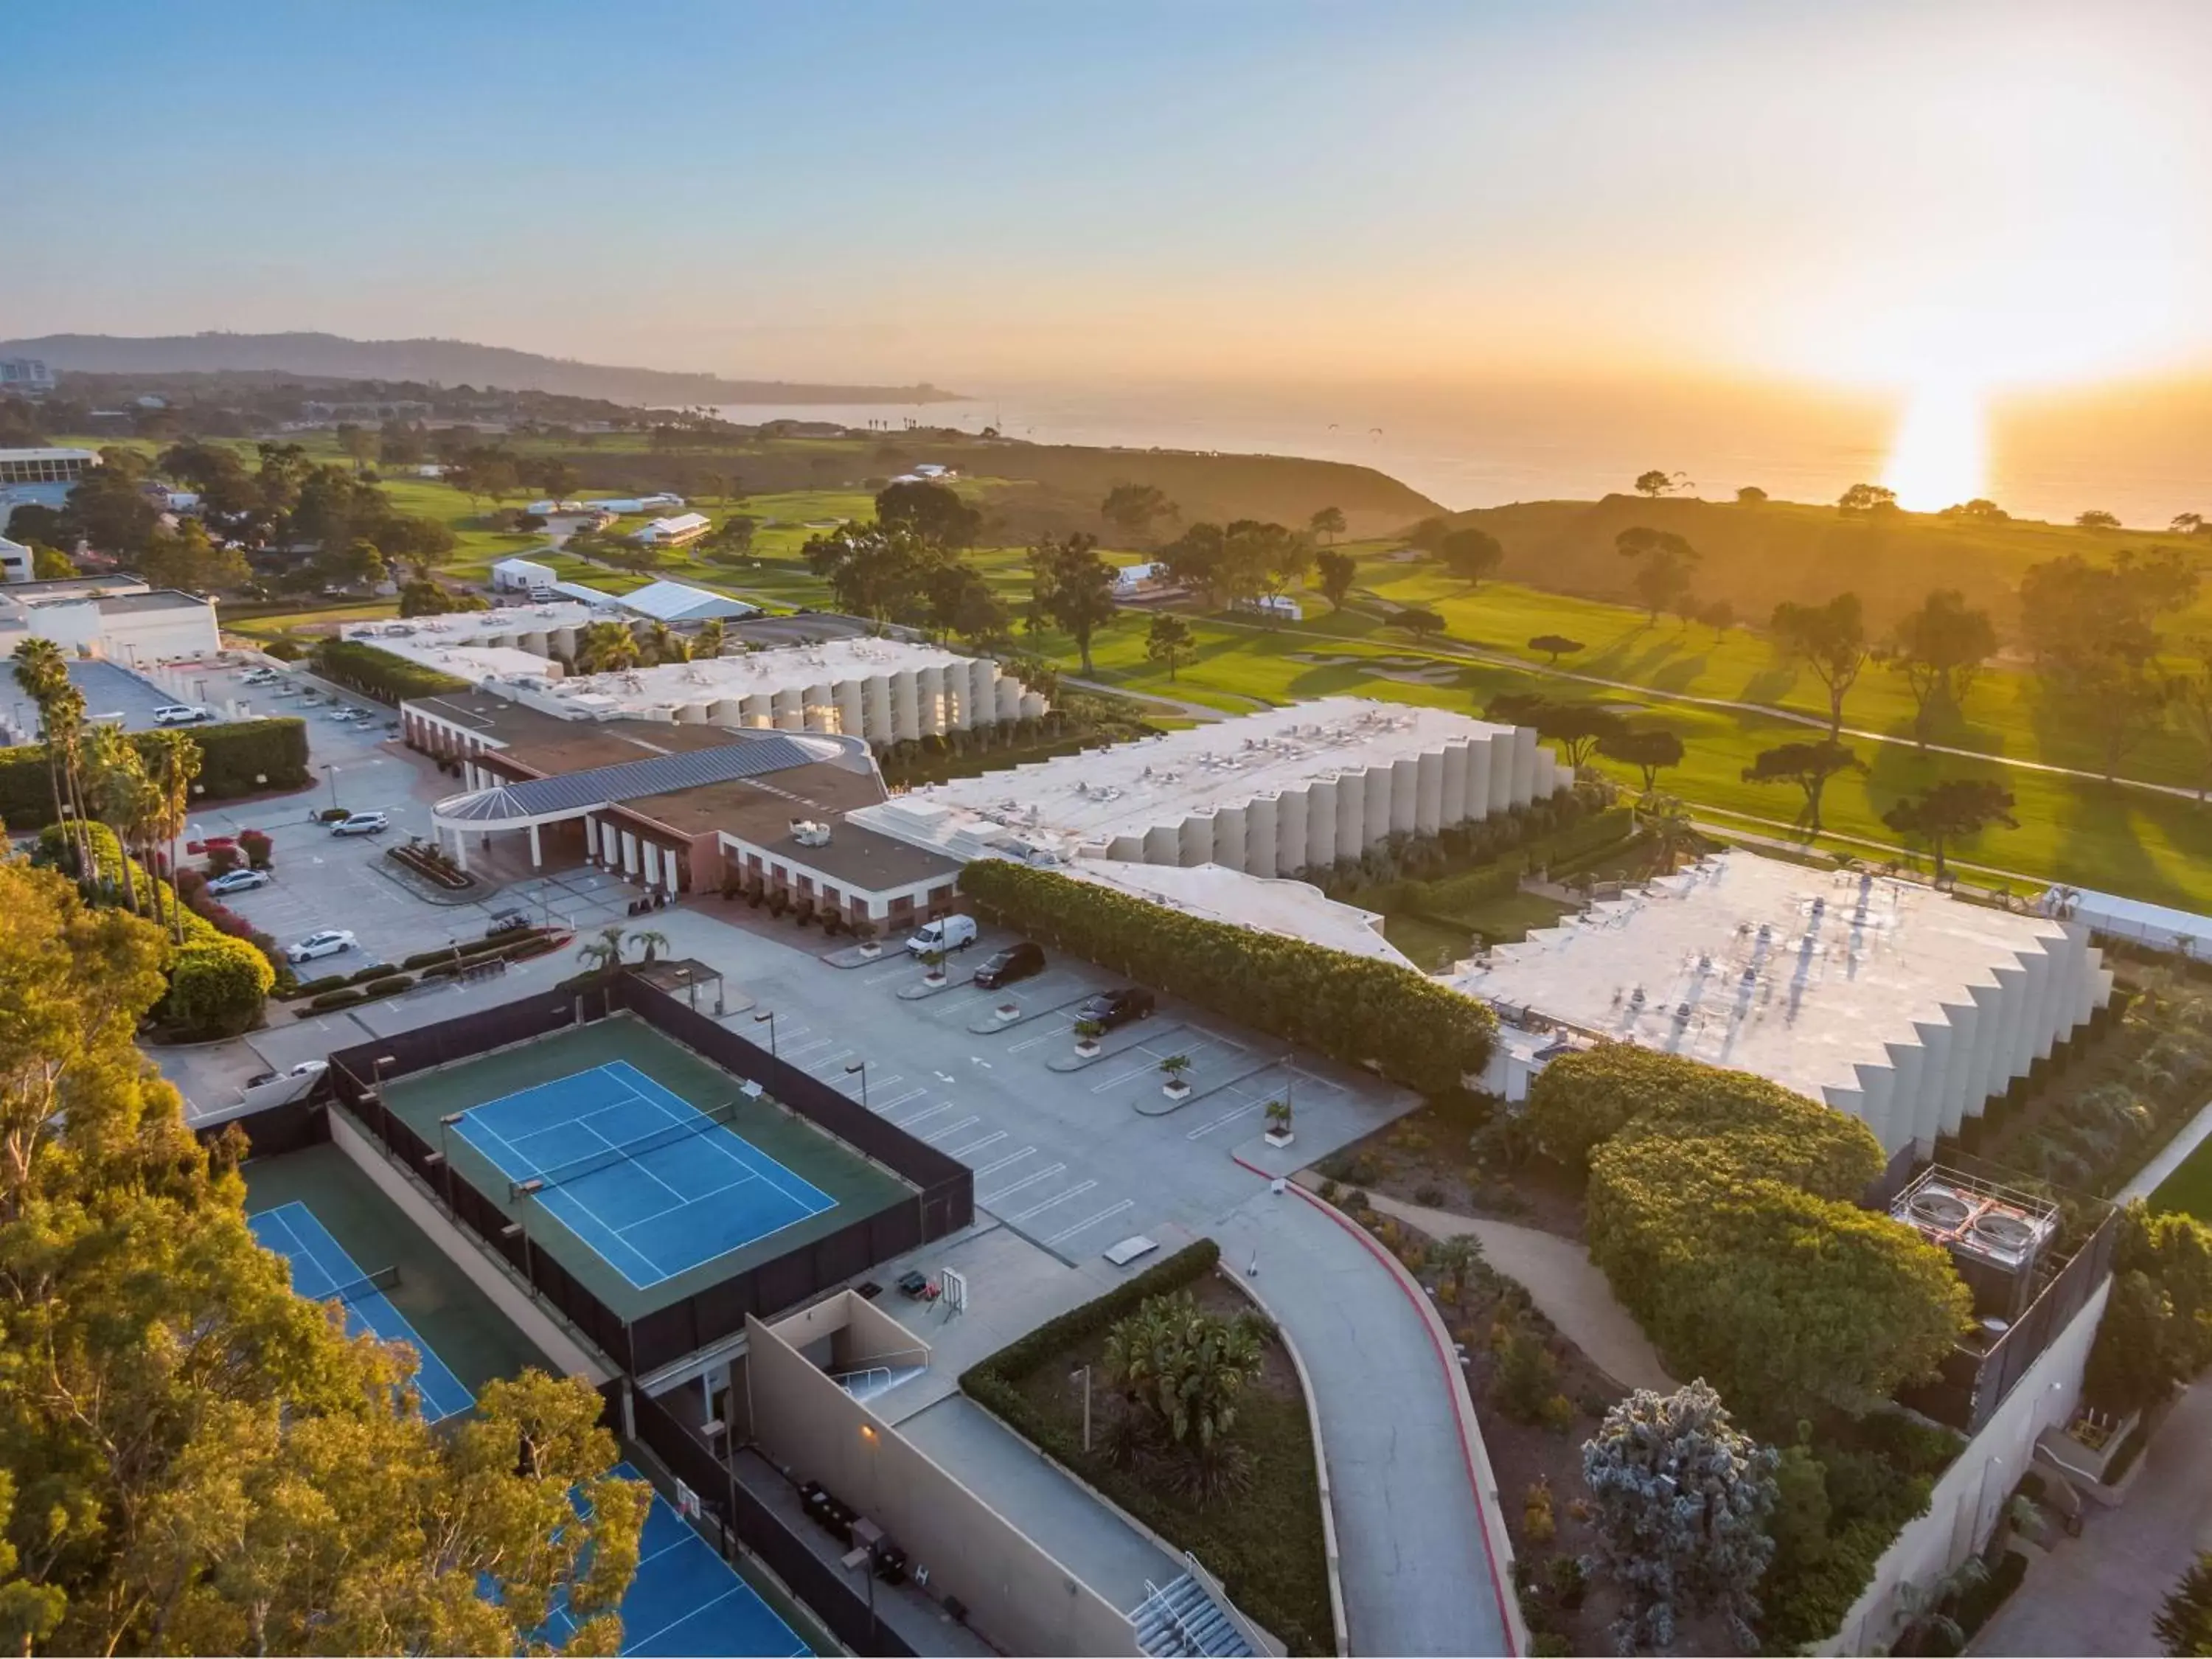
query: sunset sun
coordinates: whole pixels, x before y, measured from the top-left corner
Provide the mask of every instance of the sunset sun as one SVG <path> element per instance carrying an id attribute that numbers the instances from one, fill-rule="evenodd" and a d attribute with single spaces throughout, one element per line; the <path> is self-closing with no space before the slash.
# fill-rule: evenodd
<path id="1" fill-rule="evenodd" d="M 1886 465 L 1883 481 L 1906 510 L 1933 511 L 1981 495 L 1985 487 L 1984 407 L 1980 390 L 1964 378 L 1946 377 L 1925 380 L 1915 387 L 1904 407 Z"/>

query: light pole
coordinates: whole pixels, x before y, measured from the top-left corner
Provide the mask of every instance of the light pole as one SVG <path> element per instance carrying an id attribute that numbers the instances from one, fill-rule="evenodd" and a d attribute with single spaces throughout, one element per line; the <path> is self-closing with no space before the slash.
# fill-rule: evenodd
<path id="1" fill-rule="evenodd" d="M 1082 1448 L 1087 1455 L 1091 1449 L 1092 1393 L 1091 1388 L 1092 1366 L 1085 1364 L 1069 1374 L 1072 1383 L 1079 1377 L 1083 1387 Z"/>
<path id="2" fill-rule="evenodd" d="M 531 1241 L 524 1218 L 527 1211 L 518 1203 L 514 1224 L 522 1240 L 526 1284 L 534 1295 L 536 1291 Z M 543 1190 L 544 1183 L 541 1179 L 533 1178 L 519 1185 L 514 1191 L 518 1200 L 534 1197 Z"/>
<path id="3" fill-rule="evenodd" d="M 765 1022 L 769 1026 L 769 1031 L 772 1058 L 777 1057 L 775 1010 L 755 1013 L 753 1017 L 755 1024 Z"/>
<path id="4" fill-rule="evenodd" d="M 847 1063 L 844 1069 L 847 1075 L 857 1073 L 860 1077 L 860 1099 L 865 1109 L 869 1109 L 867 1088 L 867 1063 L 865 1060 Z"/>
<path id="5" fill-rule="evenodd" d="M 340 769 L 336 764 L 328 764 L 325 768 L 331 787 L 331 807 L 334 811 L 338 806 L 337 792 L 337 775 Z"/>
<path id="6" fill-rule="evenodd" d="M 374 1057 L 372 1063 L 372 1074 L 373 1090 L 380 1106 L 381 1104 L 381 1073 L 385 1065 L 397 1065 L 397 1057 L 390 1054 Z"/>

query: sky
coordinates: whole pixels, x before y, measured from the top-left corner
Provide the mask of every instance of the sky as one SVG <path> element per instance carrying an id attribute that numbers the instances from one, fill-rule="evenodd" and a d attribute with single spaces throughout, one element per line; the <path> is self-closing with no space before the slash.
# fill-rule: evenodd
<path id="1" fill-rule="evenodd" d="M 482 0 L 342 5 L 313 0 L 9 8 L 6 252 L 0 259 L 0 335 L 321 329 L 362 337 L 443 335 L 594 360 L 753 375 L 971 386 L 1094 377 L 1428 385 L 1683 374 L 1899 389 L 1939 416 L 1948 398 L 2212 368 L 2211 4 L 1963 0 L 1408 5 L 1048 1 L 951 7 Z"/>

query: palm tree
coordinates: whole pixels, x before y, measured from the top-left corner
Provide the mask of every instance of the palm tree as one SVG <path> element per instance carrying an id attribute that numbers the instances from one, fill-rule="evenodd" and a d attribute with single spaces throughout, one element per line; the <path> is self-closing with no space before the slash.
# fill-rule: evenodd
<path id="1" fill-rule="evenodd" d="M 689 651 L 684 642 L 672 632 L 665 622 L 655 620 L 648 624 L 643 646 L 644 652 L 648 653 L 655 663 L 672 663 L 688 659 Z"/>
<path id="2" fill-rule="evenodd" d="M 168 867 L 173 876 L 176 867 L 176 842 L 184 832 L 190 813 L 191 787 L 201 769 L 203 757 L 199 744 L 184 732 L 162 728 L 143 738 L 149 749 L 147 769 L 151 787 L 145 830 L 148 843 L 165 843 L 168 851 Z M 173 940 L 182 943 L 181 908 L 172 890 L 169 914 Z M 153 889 L 158 907 L 161 890 L 158 884 Z"/>
<path id="3" fill-rule="evenodd" d="M 1648 793 L 1638 807 L 1646 831 L 1650 835 L 1661 875 L 1672 873 L 1683 855 L 1695 852 L 1700 839 L 1684 802 L 1676 796 Z"/>
<path id="4" fill-rule="evenodd" d="M 1480 1241 L 1471 1235 L 1453 1235 L 1439 1240 L 1427 1250 L 1427 1262 L 1439 1273 L 1439 1291 L 1445 1281 L 1452 1285 L 1454 1304 L 1463 1308 L 1470 1279 L 1475 1267 L 1483 1262 L 1484 1257 Z"/>
<path id="5" fill-rule="evenodd" d="M 657 930 L 641 930 L 629 934 L 628 943 L 642 947 L 643 953 L 641 960 L 644 964 L 650 964 L 655 961 L 658 951 L 669 948 L 671 942 L 667 935 Z"/>
<path id="6" fill-rule="evenodd" d="M 117 726 L 103 726 L 94 728 L 89 753 L 88 800 L 99 818 L 114 830 L 120 850 L 125 904 L 135 915 L 140 908 L 131 858 L 147 810 L 148 781 L 141 756 L 125 732 Z"/>
<path id="7" fill-rule="evenodd" d="M 575 658 L 579 672 L 589 674 L 634 668 L 640 659 L 637 642 L 628 625 L 616 621 L 587 623 L 578 636 Z"/>
<path id="8" fill-rule="evenodd" d="M 35 638 L 25 641 L 15 653 L 13 675 L 19 688 L 40 712 L 42 733 L 50 727 L 49 713 L 57 692 L 69 684 L 65 662 L 57 644 L 49 639 Z M 67 823 L 70 814 L 65 809 L 64 791 L 58 752 L 49 744 L 47 755 L 56 823 Z"/>
<path id="9" fill-rule="evenodd" d="M 707 659 L 719 658 L 724 647 L 726 627 L 721 619 L 710 619 L 701 625 L 692 646 L 691 654 L 694 659 Z"/>
<path id="10" fill-rule="evenodd" d="M 577 960 L 592 970 L 611 969 L 621 963 L 625 932 L 620 926 L 610 926 L 602 929 L 599 939 L 579 948 Z"/>

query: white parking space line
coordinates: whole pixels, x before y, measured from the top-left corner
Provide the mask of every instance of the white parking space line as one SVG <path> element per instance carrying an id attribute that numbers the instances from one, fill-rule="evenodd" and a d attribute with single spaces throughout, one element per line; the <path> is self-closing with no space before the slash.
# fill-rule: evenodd
<path id="1" fill-rule="evenodd" d="M 848 1048 L 839 1049 L 829 1055 L 799 1068 L 811 1075 L 819 1077 L 823 1072 L 843 1062 L 851 1057 L 855 1051 Z"/>
<path id="2" fill-rule="evenodd" d="M 945 1126 L 922 1138 L 926 1144 L 933 1144 L 950 1135 L 969 1128 L 980 1121 L 978 1115 L 971 1115 Z"/>
<path id="3" fill-rule="evenodd" d="M 1250 1099 L 1242 1105 L 1188 1132 L 1186 1139 L 1194 1140 L 1201 1138 L 1224 1126 L 1260 1109 L 1262 1103 L 1259 1099 Z"/>
<path id="4" fill-rule="evenodd" d="M 1158 1060 L 1148 1057 L 1145 1061 L 1127 1069 L 1115 1073 L 1092 1086 L 1091 1093 L 1103 1093 L 1158 1069 Z"/>
<path id="5" fill-rule="evenodd" d="M 1095 1188 L 1098 1183 L 1094 1180 L 1086 1180 L 1031 1206 L 1024 1211 L 1005 1218 L 1009 1223 L 1019 1224 Z"/>
<path id="6" fill-rule="evenodd" d="M 1125 1200 L 1047 1237 L 1044 1243 L 1048 1245 L 1057 1245 L 1100 1223 L 1133 1207 L 1133 1200 Z"/>
<path id="7" fill-rule="evenodd" d="M 957 1158 L 964 1158 L 971 1153 L 978 1152 L 1007 1138 L 1007 1132 L 1001 1130 L 992 1133 L 961 1147 L 951 1149 L 950 1155 Z"/>
<path id="8" fill-rule="evenodd" d="M 828 1037 L 817 1038 L 811 1042 L 793 1047 L 787 1039 L 797 1033 L 785 1032 L 785 1041 L 778 1044 L 778 1055 L 794 1061 L 798 1057 L 829 1045 L 835 1039 Z M 782 1051 L 787 1048 L 791 1051 L 787 1056 Z"/>
<path id="9" fill-rule="evenodd" d="M 1064 1172 L 1066 1167 L 1064 1163 L 1054 1163 L 1013 1182 L 978 1196 L 978 1201 L 988 1204 L 1058 1174 Z"/>
<path id="10" fill-rule="evenodd" d="M 1034 1143 L 975 1170 L 975 1174 L 979 1176 L 991 1175 L 1034 1154 L 1038 1149 Z"/>
<path id="11" fill-rule="evenodd" d="M 928 1091 L 922 1088 L 915 1088 L 882 1103 L 877 1109 L 880 1113 L 887 1113 L 913 1100 L 925 1097 Z"/>
<path id="12" fill-rule="evenodd" d="M 905 1129 L 928 1119 L 954 1109 L 956 1103 L 947 1101 L 928 1109 L 916 1114 L 898 1122 L 896 1127 Z"/>

